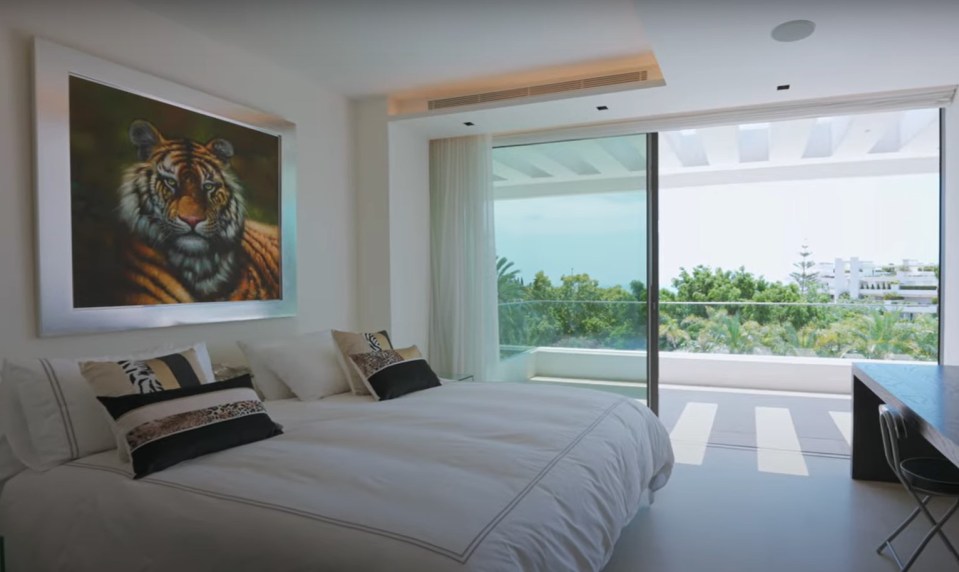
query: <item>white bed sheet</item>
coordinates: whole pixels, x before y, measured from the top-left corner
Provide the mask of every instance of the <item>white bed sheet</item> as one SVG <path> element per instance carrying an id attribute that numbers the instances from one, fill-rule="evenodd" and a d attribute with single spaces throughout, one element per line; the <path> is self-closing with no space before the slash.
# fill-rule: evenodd
<path id="1" fill-rule="evenodd" d="M 598 571 L 607 561 L 620 532 L 639 507 L 644 492 L 664 486 L 674 461 L 666 429 L 646 407 L 629 398 L 593 391 L 528 384 L 451 383 L 384 403 L 348 394 L 315 402 L 281 401 L 268 403 L 270 414 L 286 428 L 282 436 L 192 460 L 137 481 L 127 477 L 112 450 L 40 473 L 27 470 L 8 481 L 0 497 L 0 532 L 5 538 L 10 572 L 135 570 L 140 571 L 439 571 Z"/>

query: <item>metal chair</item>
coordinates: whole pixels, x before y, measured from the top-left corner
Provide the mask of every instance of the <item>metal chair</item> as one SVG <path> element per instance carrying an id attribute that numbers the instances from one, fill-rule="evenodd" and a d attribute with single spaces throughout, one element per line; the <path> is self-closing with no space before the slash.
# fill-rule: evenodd
<path id="1" fill-rule="evenodd" d="M 918 505 L 904 522 L 878 547 L 877 552 L 881 554 L 888 547 L 890 553 L 902 572 L 909 570 L 931 539 L 938 535 L 959 564 L 959 553 L 941 529 L 959 508 L 959 468 L 945 459 L 929 458 L 913 458 L 902 460 L 900 456 L 899 443 L 907 437 L 906 425 L 901 413 L 889 406 L 884 404 L 879 406 L 880 425 L 885 456 L 893 472 L 914 499 Z M 921 513 L 924 514 L 933 526 L 925 536 L 904 565 L 891 542 Z M 933 496 L 955 497 L 956 501 L 938 521 L 927 508 L 927 503 Z"/>

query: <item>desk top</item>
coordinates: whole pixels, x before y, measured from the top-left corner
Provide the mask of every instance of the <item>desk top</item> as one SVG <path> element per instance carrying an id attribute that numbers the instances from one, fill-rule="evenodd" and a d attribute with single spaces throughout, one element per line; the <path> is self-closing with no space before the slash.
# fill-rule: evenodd
<path id="1" fill-rule="evenodd" d="M 959 366 L 941 366 L 929 364 L 894 364 L 858 363 L 853 366 L 853 376 L 860 380 L 885 402 L 901 409 L 904 416 L 918 422 L 921 434 L 954 463 L 959 464 Z"/>

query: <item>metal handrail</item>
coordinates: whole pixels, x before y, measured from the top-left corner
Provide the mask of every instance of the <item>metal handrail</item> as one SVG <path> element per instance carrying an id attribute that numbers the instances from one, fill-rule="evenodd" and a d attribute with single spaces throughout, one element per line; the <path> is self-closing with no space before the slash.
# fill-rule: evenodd
<path id="1" fill-rule="evenodd" d="M 664 301 L 660 300 L 659 305 L 692 306 L 742 306 L 809 307 L 846 308 L 886 308 L 898 306 L 909 306 L 926 305 L 904 302 L 900 300 L 890 301 L 886 303 L 874 302 L 778 302 L 734 301 Z M 605 301 L 601 300 L 521 300 L 509 302 L 500 302 L 499 306 L 510 306 L 537 303 L 557 303 L 568 304 L 572 303 L 585 304 L 601 304 L 606 305 L 613 304 L 646 305 L 646 302 L 638 301 L 616 300 Z"/>

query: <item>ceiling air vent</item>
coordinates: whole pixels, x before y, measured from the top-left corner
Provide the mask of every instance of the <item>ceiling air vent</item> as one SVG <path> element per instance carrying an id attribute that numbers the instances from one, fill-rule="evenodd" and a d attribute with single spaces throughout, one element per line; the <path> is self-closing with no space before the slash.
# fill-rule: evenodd
<path id="1" fill-rule="evenodd" d="M 616 74 L 517 88 L 431 100 L 427 103 L 429 110 L 434 110 L 497 101 L 550 94 L 646 81 L 648 76 L 647 70 Z"/>

